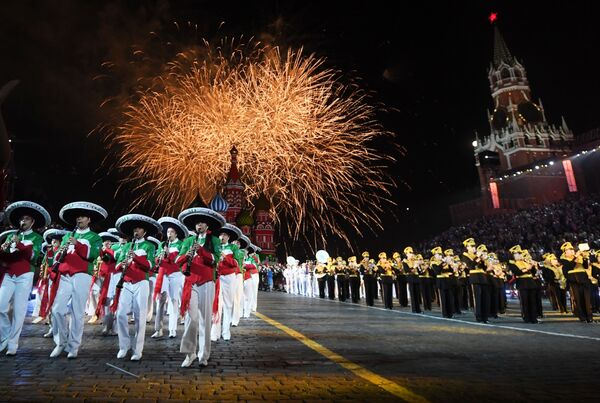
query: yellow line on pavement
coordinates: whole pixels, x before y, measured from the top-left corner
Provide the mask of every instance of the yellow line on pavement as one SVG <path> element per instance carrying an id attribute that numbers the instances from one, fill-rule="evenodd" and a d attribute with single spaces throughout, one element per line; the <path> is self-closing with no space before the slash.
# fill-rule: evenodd
<path id="1" fill-rule="evenodd" d="M 360 377 L 380 387 L 390 393 L 408 402 L 423 403 L 429 402 L 424 398 L 399 385 L 398 384 L 372 372 L 361 366 L 348 360 L 342 356 L 332 351 L 302 334 L 286 326 L 281 323 L 266 316 L 258 312 L 254 312 L 256 316 L 264 321 L 286 333 L 320 354 Z"/>

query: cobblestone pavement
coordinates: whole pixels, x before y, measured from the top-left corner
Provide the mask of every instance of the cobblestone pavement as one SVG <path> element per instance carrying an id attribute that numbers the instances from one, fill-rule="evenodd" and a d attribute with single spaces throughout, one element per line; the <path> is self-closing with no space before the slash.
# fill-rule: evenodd
<path id="1" fill-rule="evenodd" d="M 149 337 L 153 330 L 148 324 L 143 359 L 139 362 L 116 359 L 117 337 L 102 337 L 100 325 L 86 325 L 83 343 L 76 360 L 48 358 L 53 342 L 40 336 L 47 330 L 45 325 L 32 325 L 28 317 L 20 341 L 20 348 L 16 357 L 0 356 L 0 395 L 2 400 L 103 402 L 208 401 L 398 401 L 402 400 L 357 374 L 364 368 L 431 402 L 497 401 L 598 401 L 597 380 L 600 369 L 600 325 L 579 323 L 570 316 L 550 313 L 541 325 L 528 325 L 521 322 L 514 304 L 506 317 L 496 320 L 489 326 L 475 324 L 471 313 L 464 314 L 455 321 L 442 320 L 437 310 L 425 315 L 413 315 L 406 309 L 392 311 L 333 301 L 314 299 L 280 293 L 259 293 L 259 312 L 288 327 L 355 364 L 356 372 L 346 369 L 277 328 L 255 316 L 241 321 L 239 326 L 233 329 L 231 342 L 213 342 L 213 353 L 208 367 L 179 368 L 184 356 L 178 352 L 182 326 L 176 339 L 153 340 Z M 108 365 L 109 363 L 133 374 L 129 375 Z"/>

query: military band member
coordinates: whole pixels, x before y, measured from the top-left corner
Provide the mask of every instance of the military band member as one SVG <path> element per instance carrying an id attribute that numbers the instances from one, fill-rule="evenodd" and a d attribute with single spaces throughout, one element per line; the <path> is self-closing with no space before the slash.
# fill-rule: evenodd
<path id="1" fill-rule="evenodd" d="M 432 311 L 432 302 L 434 297 L 432 291 L 432 282 L 434 281 L 434 277 L 430 270 L 429 262 L 424 260 L 421 254 L 416 255 L 418 278 L 419 276 L 419 284 L 423 305 L 423 309 L 427 311 Z"/>
<path id="2" fill-rule="evenodd" d="M 407 276 L 404 270 L 404 266 L 402 262 L 402 258 L 400 252 L 394 252 L 393 257 L 393 265 L 395 273 L 396 281 L 395 280 L 396 293 L 399 303 L 400 307 L 408 307 L 408 288 Z"/>
<path id="3" fill-rule="evenodd" d="M 490 299 L 488 276 L 486 272 L 487 268 L 484 262 L 487 249 L 485 245 L 480 245 L 477 247 L 473 238 L 469 238 L 462 242 L 466 250 L 462 255 L 461 259 L 466 266 L 467 273 L 469 277 L 469 281 L 474 299 L 475 317 L 478 322 L 488 323 Z"/>
<path id="4" fill-rule="evenodd" d="M 574 301 L 573 312 L 582 322 L 584 321 L 590 323 L 594 322 L 591 308 L 590 281 L 587 271 L 589 263 L 589 254 L 581 250 L 576 252 L 570 242 L 566 242 L 560 247 L 563 253 L 560 259 L 563 273 L 567 280 L 571 295 Z"/>
<path id="5" fill-rule="evenodd" d="M 319 298 L 324 299 L 325 297 L 325 290 L 327 282 L 327 270 L 325 264 L 319 262 L 315 267 L 314 272 L 315 278 L 317 279 Z"/>
<path id="6" fill-rule="evenodd" d="M 373 306 L 374 304 L 373 287 L 372 283 L 375 281 L 373 272 L 369 257 L 369 252 L 366 251 L 362 253 L 363 260 L 362 258 L 360 265 L 360 270 L 363 276 L 365 293 L 365 300 L 367 306 Z"/>
<path id="7" fill-rule="evenodd" d="M 405 259 L 403 259 L 404 272 L 409 276 L 407 280 L 409 285 L 411 305 L 411 309 L 413 313 L 421 313 L 420 303 L 421 297 L 419 276 L 418 269 L 418 263 L 413 248 L 409 246 L 404 249 Z"/>
<path id="8" fill-rule="evenodd" d="M 5 210 L 5 214 L 10 224 L 18 229 L 14 233 L 8 235 L 0 250 L 0 260 L 6 268 L 0 287 L 0 353 L 6 349 L 6 355 L 11 356 L 16 355 L 20 336 L 27 311 L 28 302 L 33 283 L 34 274 L 36 269 L 34 265 L 40 255 L 43 239 L 41 235 L 33 231 L 33 229 L 47 226 L 50 222 L 50 215 L 41 205 L 27 201 L 21 201 L 10 204 Z M 9 316 L 9 307 L 12 300 L 12 315 Z"/>
<path id="9" fill-rule="evenodd" d="M 543 318 L 542 295 L 542 282 L 541 271 L 538 264 L 531 256 L 527 249 L 523 249 L 523 256 L 525 261 L 532 265 L 533 269 L 533 279 L 536 285 L 535 294 L 536 304 L 537 318 Z"/>
<path id="10" fill-rule="evenodd" d="M 547 286 L 548 295 L 553 309 L 561 312 L 559 313 L 567 313 L 566 302 L 566 279 L 562 271 L 562 268 L 556 256 L 552 253 L 547 253 L 542 256 L 544 260 L 542 270 L 542 274 Z"/>
<path id="11" fill-rule="evenodd" d="M 494 318 L 498 318 L 498 313 L 504 313 L 504 303 L 502 297 L 502 293 L 504 293 L 504 273 L 501 265 L 495 253 L 488 253 L 485 261 L 487 266 L 488 280 L 490 283 L 489 290 L 490 288 L 490 317 Z"/>
<path id="12" fill-rule="evenodd" d="M 377 264 L 379 277 L 381 280 L 383 293 L 383 297 L 384 307 L 387 309 L 393 309 L 393 285 L 395 280 L 393 270 L 391 263 L 387 259 L 387 255 L 385 252 L 381 252 L 378 256 L 379 260 Z"/>
<path id="13" fill-rule="evenodd" d="M 524 260 L 523 256 L 523 252 L 520 245 L 515 245 L 508 251 L 514 256 L 514 260 L 510 260 L 507 266 L 516 278 L 517 286 L 521 303 L 521 312 L 524 322 L 529 323 L 538 323 L 537 316 L 537 310 L 535 293 L 536 285 L 533 279 L 535 268 L 529 263 Z"/>
<path id="14" fill-rule="evenodd" d="M 432 256 L 430 260 L 430 268 L 435 273 L 436 283 L 439 290 L 441 308 L 443 317 L 448 318 L 452 318 L 453 314 L 454 298 L 453 293 L 454 289 L 452 281 L 454 276 L 454 272 L 451 266 L 451 259 L 446 259 L 446 262 L 442 257 L 442 248 L 438 246 L 431 250 Z"/>
<path id="15" fill-rule="evenodd" d="M 598 261 L 598 254 L 600 251 L 596 250 L 590 253 L 590 265 L 588 269 L 588 277 L 590 278 L 591 286 L 591 301 L 592 311 L 596 313 L 600 313 L 600 296 L 599 292 L 600 274 L 600 264 Z"/>
<path id="16" fill-rule="evenodd" d="M 359 266 L 356 261 L 356 256 L 352 256 L 348 258 L 349 283 L 351 298 L 352 303 L 358 303 L 360 299 L 360 275 Z"/>
<path id="17" fill-rule="evenodd" d="M 327 274 L 326 281 L 327 283 L 328 299 L 333 300 L 335 299 L 335 275 L 336 267 L 335 262 L 330 256 L 327 260 L 327 267 L 326 265 Z"/>
<path id="18" fill-rule="evenodd" d="M 345 271 L 345 265 L 341 257 L 336 257 L 336 263 L 335 272 L 338 294 L 338 298 L 340 302 L 345 302 L 346 298 L 344 283 L 346 274 Z"/>
<path id="19" fill-rule="evenodd" d="M 217 277 L 216 265 L 221 255 L 220 239 L 214 235 L 225 223 L 224 217 L 215 211 L 200 207 L 195 207 L 182 211 L 178 218 L 190 231 L 197 231 L 184 240 L 177 262 L 183 268 L 186 275 L 181 304 L 181 313 L 185 314 L 185 324 L 179 352 L 187 354 L 181 366 L 189 368 L 197 357 L 201 366 L 206 366 L 210 357 L 212 320 L 214 314 L 215 292 Z"/>

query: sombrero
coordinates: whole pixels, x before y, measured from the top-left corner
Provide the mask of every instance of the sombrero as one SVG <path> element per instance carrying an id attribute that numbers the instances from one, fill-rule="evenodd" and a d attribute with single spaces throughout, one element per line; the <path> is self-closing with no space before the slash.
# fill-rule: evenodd
<path id="1" fill-rule="evenodd" d="M 158 219 L 158 223 L 162 226 L 162 232 L 166 237 L 167 228 L 171 228 L 176 231 L 178 239 L 181 240 L 185 239 L 189 233 L 188 229 L 178 220 L 172 217 L 162 217 Z"/>
<path id="2" fill-rule="evenodd" d="M 19 219 L 25 215 L 31 216 L 35 220 L 34 227 L 37 228 L 41 228 L 49 225 L 51 221 L 50 215 L 46 209 L 39 204 L 29 201 L 19 201 L 11 204 L 6 208 L 5 215 L 12 226 L 16 227 L 20 227 Z"/>
<path id="3" fill-rule="evenodd" d="M 138 214 L 128 214 L 123 216 L 118 219 L 115 225 L 118 231 L 124 234 L 131 236 L 133 233 L 134 228 L 143 228 L 146 232 L 146 237 L 154 235 L 161 231 L 162 227 L 157 221 L 150 217 L 144 215 Z"/>
<path id="4" fill-rule="evenodd" d="M 250 239 L 245 235 L 242 235 L 238 240 L 240 244 L 240 249 L 247 249 L 249 245 L 251 245 Z"/>
<path id="5" fill-rule="evenodd" d="M 54 228 L 53 228 L 46 230 L 43 234 L 43 238 L 47 244 L 51 244 L 51 241 L 54 239 L 61 240 L 68 231 L 60 229 Z"/>
<path id="6" fill-rule="evenodd" d="M 235 226 L 231 224 L 227 223 L 228 224 L 224 224 L 219 230 L 219 233 L 225 233 L 229 235 L 229 242 L 232 242 L 239 239 L 239 238 L 243 236 L 243 235 L 240 229 Z"/>
<path id="7" fill-rule="evenodd" d="M 216 231 L 224 225 L 225 225 L 225 218 L 220 214 L 213 210 L 202 207 L 192 207 L 181 212 L 178 217 L 178 220 L 184 224 L 184 226 L 190 230 L 195 230 L 195 226 L 198 222 L 202 222 L 206 223 L 211 231 Z"/>
<path id="8" fill-rule="evenodd" d="M 160 246 L 160 242 L 157 238 L 150 236 L 149 235 L 146 239 L 154 245 L 156 250 L 158 250 Z"/>
<path id="9" fill-rule="evenodd" d="M 112 233 L 107 231 L 108 232 L 102 232 L 98 234 L 101 238 L 104 243 L 104 241 L 119 242 L 119 236 Z"/>
<path id="10" fill-rule="evenodd" d="M 65 222 L 71 225 L 76 225 L 77 216 L 85 216 L 89 217 L 92 223 L 97 223 L 107 218 L 108 214 L 105 209 L 98 205 L 90 202 L 82 201 L 69 203 L 62 207 L 59 213 L 59 217 Z"/>

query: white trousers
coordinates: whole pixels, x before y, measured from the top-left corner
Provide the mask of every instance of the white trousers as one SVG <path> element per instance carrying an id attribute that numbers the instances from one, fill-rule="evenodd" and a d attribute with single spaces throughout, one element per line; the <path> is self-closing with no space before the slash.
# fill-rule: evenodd
<path id="1" fill-rule="evenodd" d="M 103 278 L 96 278 L 94 283 L 91 287 L 90 294 L 88 300 L 86 311 L 87 315 L 91 316 L 95 315 L 96 310 Z"/>
<path id="2" fill-rule="evenodd" d="M 83 333 L 85 312 L 85 308 L 88 297 L 92 276 L 86 273 L 78 273 L 72 276 L 61 275 L 55 300 L 52 309 L 52 327 L 54 343 L 58 346 L 63 346 L 67 352 L 71 352 L 77 355 L 81 342 Z M 70 314 L 70 319 L 66 316 Z"/>
<path id="3" fill-rule="evenodd" d="M 0 290 L 0 342 L 8 341 L 8 350 L 18 349 L 18 343 L 27 311 L 28 302 L 33 283 L 34 272 L 30 272 L 17 276 L 12 276 L 5 274 Z M 12 300 L 12 321 L 8 314 Z"/>
<path id="4" fill-rule="evenodd" d="M 259 275 L 257 272 L 256 274 L 252 274 L 253 283 L 254 287 L 254 293 L 253 304 L 251 308 L 252 312 L 256 312 L 257 306 L 257 300 L 259 285 Z"/>
<path id="5" fill-rule="evenodd" d="M 211 351 L 211 339 L 212 309 L 215 291 L 215 282 L 209 281 L 199 286 L 193 285 L 191 294 L 189 310 L 185 317 L 184 330 L 180 346 L 180 352 L 188 354 L 196 354 L 201 362 L 208 361 Z"/>
<path id="6" fill-rule="evenodd" d="M 133 353 L 142 355 L 145 337 L 147 311 L 148 307 L 149 281 L 143 280 L 133 284 L 125 281 L 119 299 L 119 304 L 116 314 L 117 330 L 119 341 L 119 350 L 129 350 L 133 344 Z M 132 313 L 134 318 L 134 335 L 130 338 L 128 318 L 128 313 Z"/>
<path id="7" fill-rule="evenodd" d="M 177 329 L 179 314 L 179 309 L 183 287 L 185 277 L 182 272 L 175 272 L 163 277 L 163 283 L 161 292 L 157 298 L 157 309 L 155 319 L 155 330 L 159 330 L 163 328 L 163 322 L 165 313 L 165 309 L 169 317 L 168 324 L 169 331 L 176 331 Z"/>
<path id="8" fill-rule="evenodd" d="M 150 322 L 152 318 L 154 311 L 154 301 L 152 300 L 156 279 L 156 275 L 152 276 L 150 276 L 148 282 L 149 292 L 147 298 L 148 298 L 147 305 L 147 311 L 146 322 Z"/>
<path id="9" fill-rule="evenodd" d="M 232 325 L 236 327 L 239 323 L 240 318 L 243 312 L 244 288 L 244 282 L 242 274 L 236 274 L 235 276 L 236 280 L 234 292 L 233 306 L 232 319 Z"/>
<path id="10" fill-rule="evenodd" d="M 250 318 L 250 313 L 254 304 L 253 297 L 254 299 L 254 280 L 252 277 L 243 281 L 244 292 L 243 315 L 244 318 Z"/>
<path id="11" fill-rule="evenodd" d="M 225 340 L 229 340 L 231 337 L 230 329 L 233 310 L 233 304 L 236 282 L 236 274 L 230 274 L 219 277 L 220 284 L 219 305 L 220 328 L 216 328 L 217 332 L 213 331 L 212 334 L 212 339 L 215 340 L 222 336 Z"/>
<path id="12" fill-rule="evenodd" d="M 41 303 L 41 302 L 43 295 L 41 294 L 42 288 L 40 287 L 41 288 L 37 288 L 36 295 L 36 300 L 33 311 L 31 316 L 34 317 L 38 317 L 40 313 Z M 38 280 L 38 284 L 40 284 L 42 280 Z"/>

